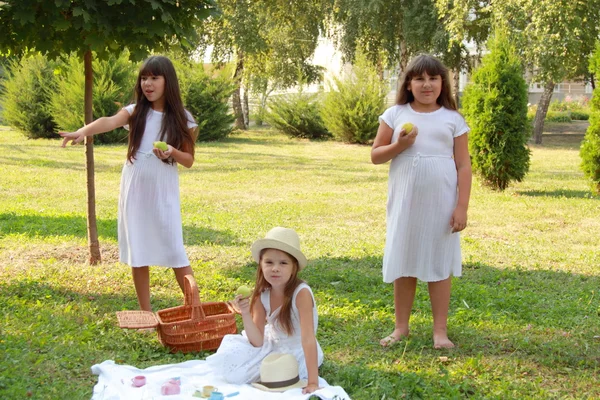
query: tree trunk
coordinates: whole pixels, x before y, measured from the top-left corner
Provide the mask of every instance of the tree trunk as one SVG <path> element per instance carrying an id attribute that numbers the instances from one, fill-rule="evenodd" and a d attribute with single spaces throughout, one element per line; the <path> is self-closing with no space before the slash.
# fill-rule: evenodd
<path id="1" fill-rule="evenodd" d="M 234 81 L 236 85 L 236 88 L 233 93 L 232 99 L 234 114 L 236 118 L 235 123 L 235 128 L 245 130 L 247 129 L 244 119 L 244 115 L 241 102 L 241 84 L 243 72 L 244 65 L 243 60 L 243 55 L 240 51 L 238 54 L 238 59 L 234 75 Z"/>
<path id="2" fill-rule="evenodd" d="M 534 129 L 533 133 L 534 141 L 537 145 L 542 143 L 542 131 L 543 133 L 544 122 L 552 96 L 555 85 L 555 83 L 551 81 L 547 81 L 544 87 L 544 91 L 538 103 L 537 109 L 534 121 Z"/>
<path id="3" fill-rule="evenodd" d="M 242 106 L 245 126 L 249 127 L 250 120 L 249 119 L 249 99 L 248 101 L 249 96 L 249 92 L 248 88 L 245 84 L 244 86 L 243 93 L 243 102 Z"/>
<path id="4" fill-rule="evenodd" d="M 87 226 L 89 254 L 89 264 L 94 265 L 101 261 L 101 257 L 97 230 L 95 202 L 94 167 L 93 136 L 87 136 L 85 140 L 86 166 L 87 178 Z M 89 49 L 84 55 L 85 92 L 84 97 L 84 116 L 86 125 L 92 122 L 93 118 L 93 97 L 92 93 L 93 83 L 92 53 Z"/>
<path id="5" fill-rule="evenodd" d="M 398 85 L 397 86 L 399 90 L 402 84 L 402 77 L 408 63 L 408 51 L 406 46 L 406 42 L 403 40 L 400 41 L 399 65 Z"/>
<path id="6" fill-rule="evenodd" d="M 459 82 L 460 78 L 460 70 L 461 69 L 457 68 L 453 71 L 453 92 L 457 108 L 458 107 L 460 107 L 460 98 L 459 94 L 460 86 Z"/>
<path id="7" fill-rule="evenodd" d="M 595 90 L 595 78 L 594 80 L 595 75 L 593 73 L 591 74 L 590 75 L 590 81 L 592 88 L 592 90 Z"/>

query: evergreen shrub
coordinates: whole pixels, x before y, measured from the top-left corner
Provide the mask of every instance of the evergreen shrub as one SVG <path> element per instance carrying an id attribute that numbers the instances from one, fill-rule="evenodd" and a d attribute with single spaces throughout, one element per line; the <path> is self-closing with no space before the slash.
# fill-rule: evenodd
<path id="1" fill-rule="evenodd" d="M 590 124 L 587 130 L 583 141 L 580 148 L 580 156 L 582 160 L 581 167 L 584 173 L 591 181 L 592 190 L 600 195 L 600 87 L 596 87 L 593 94 L 591 102 Z M 590 61 L 590 72 L 596 74 L 600 73 L 600 41 L 596 46 L 596 50 Z"/>
<path id="2" fill-rule="evenodd" d="M 235 89 L 235 85 L 232 79 L 227 77 L 225 73 L 218 73 L 212 77 L 205 72 L 202 63 L 194 63 L 177 65 L 177 71 L 180 81 L 183 100 L 186 108 L 193 116 L 198 124 L 198 134 L 197 141 L 213 141 L 227 137 L 232 131 L 235 117 L 231 112 L 228 101 Z"/>
<path id="3" fill-rule="evenodd" d="M 129 60 L 129 55 L 126 50 L 117 56 L 112 55 L 106 60 L 98 60 L 95 56 L 92 64 L 93 72 L 93 119 L 95 120 L 101 117 L 114 115 L 123 107 L 133 101 L 133 91 L 137 74 L 137 68 Z M 51 101 L 51 109 L 53 117 L 60 129 L 66 131 L 72 131 L 76 130 L 84 125 L 84 99 L 85 81 L 83 60 L 79 56 L 72 54 L 62 62 L 57 81 L 57 87 Z M 94 136 L 94 143 L 120 143 L 127 142 L 127 131 L 121 128 Z"/>
<path id="4" fill-rule="evenodd" d="M 491 52 L 483 58 L 483 64 L 473 73 L 472 84 L 467 87 L 463 99 L 463 108 L 465 117 L 471 128 L 469 140 L 469 148 L 472 158 L 473 169 L 481 176 L 484 183 L 492 188 L 500 190 L 506 189 L 512 180 L 521 181 L 528 171 L 530 163 L 530 151 L 526 144 L 532 132 L 527 119 L 527 86 L 523 77 L 523 69 L 514 49 L 502 34 L 496 34 L 487 44 Z"/>
<path id="5" fill-rule="evenodd" d="M 20 60 L 12 60 L 7 63 L 6 77 L 3 81 L 3 87 L 1 99 L 2 116 L 3 122 L 20 131 L 27 137 L 32 139 L 57 137 L 55 132 L 56 125 L 49 108 L 51 96 L 56 84 L 54 72 L 54 64 L 50 62 L 43 56 L 37 54 L 25 56 Z"/>
<path id="6" fill-rule="evenodd" d="M 584 111 L 571 111 L 570 116 L 572 120 L 589 120 L 590 116 L 590 112 Z"/>
<path id="7" fill-rule="evenodd" d="M 324 124 L 320 112 L 320 99 L 318 94 L 312 94 L 301 92 L 297 93 L 271 97 L 269 103 L 269 109 L 265 114 L 265 120 L 269 125 L 291 137 L 313 139 L 328 138 L 330 134 Z"/>
<path id="8" fill-rule="evenodd" d="M 352 74 L 344 79 L 334 77 L 331 90 L 326 94 L 321 114 L 327 128 L 332 134 L 335 139 L 349 143 L 358 143 L 365 144 L 371 142 L 375 137 L 379 124 L 378 117 L 384 111 L 386 94 L 385 85 L 379 77 L 375 68 L 370 65 L 364 56 L 359 55 L 353 68 Z"/>

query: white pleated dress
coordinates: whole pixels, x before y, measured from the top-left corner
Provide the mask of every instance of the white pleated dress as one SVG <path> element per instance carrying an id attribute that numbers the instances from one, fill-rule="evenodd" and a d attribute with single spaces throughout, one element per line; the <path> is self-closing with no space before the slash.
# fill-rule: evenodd
<path id="1" fill-rule="evenodd" d="M 418 135 L 413 145 L 392 159 L 389 171 L 387 213 L 387 228 L 383 264 L 383 281 L 389 283 L 401 277 L 415 277 L 422 281 L 431 282 L 441 281 L 451 276 L 461 276 L 462 265 L 459 233 L 451 233 L 450 220 L 457 201 L 457 173 L 453 155 L 455 137 L 465 134 L 469 129 L 463 117 L 457 112 L 443 107 L 431 113 L 420 113 L 413 110 L 409 104 L 391 106 L 378 118 L 394 130 L 392 142 L 396 142 L 403 124 L 410 122 L 418 127 Z"/>
<path id="2" fill-rule="evenodd" d="M 290 336 L 281 329 L 275 320 L 279 312 L 280 308 L 270 311 L 270 289 L 261 294 L 261 302 L 265 309 L 267 317 L 264 333 L 264 339 L 262 347 L 254 347 L 249 341 L 244 330 L 241 334 L 233 335 L 226 335 L 216 353 L 206 358 L 207 363 L 212 369 L 225 378 L 228 382 L 238 384 L 250 383 L 259 381 L 260 375 L 260 366 L 263 359 L 271 353 L 285 353 L 294 355 L 298 361 L 299 379 L 308 379 L 308 373 L 304 353 L 302 346 L 299 312 L 296 306 L 296 297 L 303 288 L 309 290 L 313 301 L 313 319 L 315 334 L 317 330 L 318 320 L 316 305 L 312 291 L 306 283 L 301 283 L 294 292 L 292 300 L 292 324 L 295 332 Z M 317 348 L 318 366 L 323 363 L 323 352 L 317 341 Z"/>
<path id="3" fill-rule="evenodd" d="M 153 142 L 158 141 L 163 115 L 151 109 L 148 113 L 145 130 L 138 150 L 132 163 L 126 161 L 123 167 L 121 181 L 118 214 L 118 237 L 120 256 L 120 261 L 133 267 L 152 266 L 159 266 L 176 268 L 188 266 L 189 262 L 183 243 L 178 171 L 177 162 L 172 165 L 163 162 L 152 153 Z M 197 126 L 191 115 L 188 113 L 188 128 Z M 125 108 L 131 115 L 136 105 L 132 104 Z"/>

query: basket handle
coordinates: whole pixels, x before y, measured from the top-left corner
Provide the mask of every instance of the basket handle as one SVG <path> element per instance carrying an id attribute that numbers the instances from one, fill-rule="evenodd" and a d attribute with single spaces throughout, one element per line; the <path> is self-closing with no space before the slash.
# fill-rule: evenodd
<path id="1" fill-rule="evenodd" d="M 191 320 L 205 320 L 205 314 L 202 308 L 200 299 L 199 294 L 199 290 L 196 282 L 193 275 L 186 275 L 184 278 L 184 295 L 185 297 L 184 304 L 192 307 L 192 313 Z"/>

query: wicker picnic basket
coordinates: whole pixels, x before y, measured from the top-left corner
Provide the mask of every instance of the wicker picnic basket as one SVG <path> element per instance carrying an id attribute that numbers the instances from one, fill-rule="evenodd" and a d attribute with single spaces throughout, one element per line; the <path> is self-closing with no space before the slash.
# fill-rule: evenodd
<path id="1" fill-rule="evenodd" d="M 227 302 L 209 302 L 201 303 L 197 285 L 192 275 L 185 275 L 184 292 L 185 298 L 184 305 L 158 311 L 156 314 L 149 311 L 125 311 L 117 312 L 117 317 L 121 328 L 139 329 L 156 327 L 160 342 L 174 352 L 197 352 L 218 349 L 224 335 L 237 333 L 237 329 L 234 310 Z"/>

